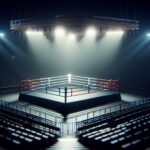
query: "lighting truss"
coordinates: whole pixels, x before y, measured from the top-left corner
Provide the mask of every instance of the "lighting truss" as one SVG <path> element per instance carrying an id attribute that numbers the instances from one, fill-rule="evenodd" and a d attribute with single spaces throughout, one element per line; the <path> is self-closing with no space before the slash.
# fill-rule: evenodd
<path id="1" fill-rule="evenodd" d="M 42 30 L 46 32 L 50 32 L 54 30 L 56 26 L 62 25 L 68 29 L 69 30 L 81 33 L 86 28 L 89 26 L 93 26 L 97 28 L 98 31 L 118 30 L 129 31 L 135 31 L 139 30 L 139 21 L 133 20 L 121 19 L 115 18 L 111 18 L 95 16 L 88 17 L 82 16 L 76 16 L 71 17 L 65 16 L 56 16 L 54 17 L 46 17 L 38 18 L 26 19 L 14 20 L 10 21 L 10 27 L 11 31 L 16 32 L 16 31 L 21 32 L 23 32 L 29 29 L 34 30 Z"/>

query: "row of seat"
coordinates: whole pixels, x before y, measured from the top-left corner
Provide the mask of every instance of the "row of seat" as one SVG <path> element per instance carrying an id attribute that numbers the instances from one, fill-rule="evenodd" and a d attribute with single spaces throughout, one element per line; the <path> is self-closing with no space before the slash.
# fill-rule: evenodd
<path id="1" fill-rule="evenodd" d="M 30 113 L 25 112 L 15 109 L 11 107 L 9 107 L 9 103 L 5 103 L 5 105 L 4 103 L 2 107 L 1 105 L 1 111 L 3 110 L 8 112 L 6 113 L 11 115 L 8 117 L 14 117 L 14 119 L 20 118 L 19 122 L 20 121 L 22 120 L 23 123 L 25 119 L 26 121 L 27 119 L 27 123 L 31 122 L 33 123 L 37 123 L 46 126 L 51 127 L 49 128 L 56 130 L 54 131 L 58 131 L 60 130 L 56 127 L 55 126 L 55 122 L 48 119 L 37 116 Z M 10 114 L 14 113 L 13 114 L 13 115 Z"/>
<path id="2" fill-rule="evenodd" d="M 131 149 L 138 149 L 143 150 L 149 147 L 150 147 L 150 106 L 143 106 L 143 108 L 136 109 L 125 112 L 119 116 L 119 114 L 116 118 L 116 116 L 111 120 L 107 118 L 105 121 L 99 122 L 99 124 L 95 123 L 95 127 L 93 122 L 93 126 L 86 126 L 86 129 L 82 127 L 82 131 L 80 127 L 80 131 L 78 130 L 79 141 L 86 145 L 86 146 L 93 147 L 100 149 L 113 149 L 117 150 L 124 149 L 130 150 Z"/>
<path id="3" fill-rule="evenodd" d="M 40 128 L 43 129 L 41 128 L 47 129 L 47 130 L 59 135 L 59 133 L 60 129 L 51 124 L 52 121 L 51 120 L 49 124 L 48 125 L 46 120 L 44 124 L 43 121 L 43 119 L 40 120 L 40 117 L 35 116 L 35 118 L 33 118 L 34 115 L 30 115 L 26 113 L 22 112 L 23 113 L 20 115 L 16 114 L 16 112 L 14 113 L 15 112 L 11 112 L 4 110 L 1 109 L 0 114 L 1 114 L 7 118 L 21 124 L 25 126 L 29 126 L 33 124 L 34 124 L 35 129 L 36 128 Z M 27 114 L 27 116 L 23 115 L 23 114 Z M 21 111 L 16 111 L 19 112 L 21 113 Z M 32 116 L 32 118 L 30 117 Z M 34 120 L 35 119 L 37 120 Z M 41 121 L 43 122 L 40 122 Z"/>
<path id="4" fill-rule="evenodd" d="M 43 121 L 41 124 L 37 121 L 32 121 L 32 119 L 28 118 L 28 116 L 25 117 L 24 115 L 22 116 L 16 113 L 15 111 L 13 112 L 5 108 L 5 109 L 2 107 L 0 107 L 0 146 L 4 147 L 8 149 L 27 149 L 25 148 L 32 149 L 40 149 L 48 146 L 52 144 L 57 141 L 58 136 L 59 138 L 60 133 L 60 129 L 56 127 L 53 127 L 52 129 L 52 125 L 48 126 L 47 124 L 44 125 Z"/>
<path id="5" fill-rule="evenodd" d="M 96 130 L 100 128 L 105 128 L 103 127 L 110 125 L 110 123 L 112 127 L 113 126 L 117 125 L 117 124 L 122 122 L 123 121 L 127 119 L 130 119 L 130 117 L 137 116 L 141 114 L 145 113 L 145 111 L 150 110 L 149 106 L 148 108 L 138 110 L 134 111 L 136 110 L 130 112 L 130 113 L 125 112 L 123 116 L 123 113 L 122 115 L 118 115 L 117 117 L 115 116 L 109 119 L 107 118 L 103 119 L 105 120 L 100 120 L 98 123 L 97 121 L 91 125 L 90 125 L 85 126 L 85 128 L 81 127 L 83 128 L 78 128 L 77 130 L 79 135 L 80 135 Z"/>
<path id="6" fill-rule="evenodd" d="M 108 123 L 110 121 L 111 123 L 113 119 L 114 121 L 114 118 L 120 118 L 120 117 L 128 114 L 131 115 L 132 111 L 134 114 L 136 110 L 144 109 L 143 108 L 147 105 L 142 104 L 144 105 L 135 106 L 135 107 L 128 108 L 121 110 L 120 110 L 110 113 L 102 115 L 92 118 L 88 119 L 78 122 L 77 121 L 77 125 L 78 131 L 82 131 L 85 130 L 90 127 L 94 127 L 93 126 L 101 124 L 103 121 L 104 123 L 106 119 Z"/>

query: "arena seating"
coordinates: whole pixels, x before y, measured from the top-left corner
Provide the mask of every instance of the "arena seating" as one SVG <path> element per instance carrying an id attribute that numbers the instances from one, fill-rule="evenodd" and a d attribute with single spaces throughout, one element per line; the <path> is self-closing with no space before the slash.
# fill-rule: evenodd
<path id="1" fill-rule="evenodd" d="M 45 120 L 42 120 L 42 118 L 16 110 L 12 108 L 8 108 L 7 106 L 2 106 L 1 104 L 0 109 L 0 147 L 4 147 L 7 149 L 41 149 L 46 147 L 56 142 L 58 137 L 60 136 L 60 129 L 56 127 L 55 128 L 54 122 Z"/>
<path id="2" fill-rule="evenodd" d="M 150 147 L 150 127 L 149 129 L 150 123 L 150 104 L 145 104 L 147 105 L 143 105 L 137 106 L 131 109 L 127 109 L 122 111 L 119 111 L 98 117 L 79 122 L 77 124 L 77 134 L 79 138 L 79 141 L 87 146 L 92 147 L 98 148 L 113 149 L 117 150 L 124 149 L 130 150 L 131 149 L 137 149 L 144 150 Z"/>

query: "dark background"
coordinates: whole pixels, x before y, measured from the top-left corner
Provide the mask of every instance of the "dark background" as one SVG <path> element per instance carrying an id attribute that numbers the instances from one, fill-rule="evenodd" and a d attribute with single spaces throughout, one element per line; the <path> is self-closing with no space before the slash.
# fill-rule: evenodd
<path id="1" fill-rule="evenodd" d="M 7 1 L 2 0 L 4 1 L 1 1 L 0 10 L 0 15 L 1 13 L 0 19 L 1 23 L 6 22 L 7 22 L 12 19 L 25 18 L 29 17 L 33 17 L 41 15 L 95 15 L 111 17 L 115 17 L 133 19 L 137 19 L 146 23 L 146 19 L 149 19 L 149 1 L 147 0 L 75 0 L 25 0 L 27 1 L 21 0 L 14 0 L 10 1 L 6 0 Z"/>
<path id="2" fill-rule="evenodd" d="M 150 17 L 149 0 L 74 0 L 76 1 L 70 0 L 71 1 L 63 0 L 32 0 L 28 1 L 16 0 L 11 1 L 5 0 L 7 1 L 1 1 L 0 8 L 0 30 L 7 33 L 7 38 L 13 43 L 18 46 L 20 51 L 24 53 L 24 55 L 12 51 L 10 47 L 2 41 L 0 41 L 0 49 L 1 67 L 2 67 L 1 71 L 4 70 L 17 77 L 18 78 L 22 78 L 22 74 L 27 73 L 26 77 L 32 74 L 33 77 L 65 74 L 69 73 L 73 73 L 81 75 L 92 76 L 97 76 L 103 78 L 107 78 L 120 79 L 122 84 L 126 86 L 135 87 L 139 87 L 150 88 L 150 58 L 149 60 L 150 52 L 150 42 L 145 35 L 149 31 L 150 21 L 149 22 Z M 9 29 L 9 21 L 15 19 L 30 18 L 40 16 L 45 15 L 68 15 L 72 16 L 76 15 L 91 16 L 100 16 L 118 18 L 131 19 L 140 21 L 140 29 L 137 35 L 125 38 L 121 47 L 116 57 L 116 59 L 104 68 L 98 67 L 98 61 L 95 67 L 89 67 L 86 64 L 77 66 L 75 68 L 69 67 L 63 68 L 63 65 L 59 66 L 59 64 L 55 65 L 48 65 L 44 67 L 32 56 L 28 47 L 26 38 L 14 37 L 11 33 Z M 141 46 L 142 42 L 146 42 L 145 46 Z M 131 46 L 133 42 L 135 46 Z M 92 63 L 94 59 L 92 59 L 91 62 Z"/>

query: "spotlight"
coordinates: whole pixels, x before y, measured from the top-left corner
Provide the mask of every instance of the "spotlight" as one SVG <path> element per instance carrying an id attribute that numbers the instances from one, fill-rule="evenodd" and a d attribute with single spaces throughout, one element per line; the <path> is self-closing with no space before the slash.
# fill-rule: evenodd
<path id="1" fill-rule="evenodd" d="M 29 30 L 28 29 L 25 33 L 28 35 L 42 35 L 45 34 L 41 31 Z"/>
<path id="2" fill-rule="evenodd" d="M 97 31 L 95 27 L 88 27 L 86 31 L 86 35 L 89 36 L 95 36 L 97 33 Z"/>
<path id="3" fill-rule="evenodd" d="M 57 36 L 63 36 L 65 33 L 65 28 L 61 27 L 56 27 L 54 31 L 54 34 Z"/>
<path id="4" fill-rule="evenodd" d="M 70 33 L 68 36 L 69 39 L 71 40 L 75 40 L 76 36 L 74 33 Z"/>
<path id="5" fill-rule="evenodd" d="M 107 31 L 106 34 L 109 35 L 123 35 L 124 33 L 124 31 L 122 30 L 113 30 L 115 31 L 109 30 L 111 31 Z"/>
<path id="6" fill-rule="evenodd" d="M 5 34 L 4 33 L 0 33 L 0 37 L 4 37 Z"/>
<path id="7" fill-rule="evenodd" d="M 146 36 L 149 37 L 150 37 L 150 33 L 147 33 Z"/>

